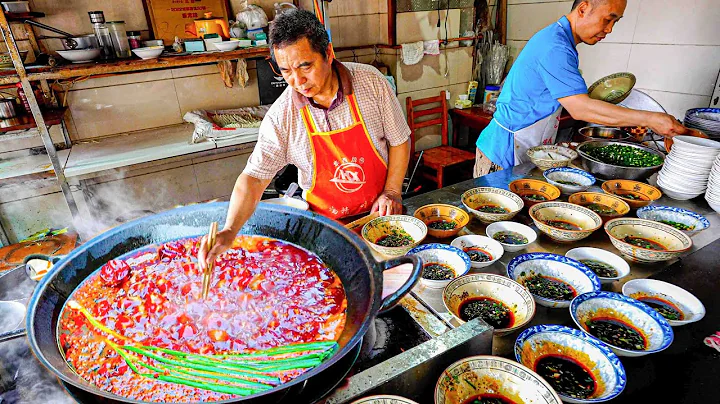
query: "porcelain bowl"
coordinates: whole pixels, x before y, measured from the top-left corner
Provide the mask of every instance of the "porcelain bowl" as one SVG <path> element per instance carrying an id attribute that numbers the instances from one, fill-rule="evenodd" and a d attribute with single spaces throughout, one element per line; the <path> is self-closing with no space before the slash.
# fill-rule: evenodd
<path id="1" fill-rule="evenodd" d="M 535 146 L 527 150 L 526 155 L 539 169 L 544 171 L 552 168 L 563 167 L 567 167 L 573 159 L 578 158 L 578 153 L 571 149 L 565 147 L 552 145 Z"/>
<path id="2" fill-rule="evenodd" d="M 89 48 L 87 49 L 65 50 L 57 50 L 56 52 L 63 58 L 73 63 L 85 63 L 92 62 L 100 56 L 100 49 L 94 48 Z"/>
<path id="3" fill-rule="evenodd" d="M 218 50 L 223 51 L 230 51 L 234 50 L 238 47 L 240 42 L 236 40 L 229 40 L 231 41 L 226 41 L 214 43 L 214 45 Z"/>
<path id="4" fill-rule="evenodd" d="M 539 361 L 549 356 L 558 357 L 577 363 L 590 372 L 596 382 L 595 391 L 587 398 L 572 397 L 559 392 L 557 388 L 555 390 L 564 402 L 582 404 L 608 401 L 618 396 L 625 388 L 627 381 L 627 376 L 624 368 L 617 355 L 603 342 L 578 330 L 559 325 L 538 325 L 529 328 L 522 332 L 516 340 L 514 347 L 515 358 L 520 363 L 536 372 Z M 551 380 L 547 380 L 552 387 L 556 384 Z"/>
<path id="5" fill-rule="evenodd" d="M 591 186 L 595 184 L 596 180 L 594 176 L 585 171 L 573 168 L 565 167 L 558 168 L 554 168 L 544 171 L 543 176 L 549 183 L 560 189 L 563 194 L 569 194 L 586 191 Z M 562 182 L 569 182 L 579 185 L 574 185 Z"/>
<path id="6" fill-rule="evenodd" d="M 617 293 L 598 291 L 583 294 L 575 298 L 570 305 L 570 313 L 574 322 L 581 330 L 590 335 L 587 323 L 595 319 L 601 319 L 608 320 L 629 325 L 642 335 L 645 341 L 645 349 L 639 350 L 624 349 L 608 343 L 604 341 L 618 356 L 637 357 L 659 352 L 669 347 L 673 340 L 674 336 L 671 326 L 660 314 L 642 302 Z"/>
<path id="7" fill-rule="evenodd" d="M 489 237 L 478 235 L 466 235 L 457 238 L 452 241 L 451 245 L 460 249 L 467 253 L 471 260 L 471 267 L 478 269 L 490 266 L 501 258 L 504 252 L 503 246 L 497 241 Z M 473 260 L 473 256 L 475 252 L 489 256 L 490 260 L 483 262 Z"/>
<path id="8" fill-rule="evenodd" d="M 580 247 L 569 250 L 565 255 L 567 257 L 583 263 L 584 260 L 593 260 L 601 262 L 611 266 L 618 272 L 618 276 L 614 277 L 602 277 L 598 275 L 598 278 L 602 284 L 608 284 L 621 279 L 630 274 L 630 265 L 621 257 L 608 251 L 602 249 L 589 247 Z M 586 263 L 585 265 L 592 271 L 592 270 Z"/>
<path id="9" fill-rule="evenodd" d="M 430 204 L 419 208 L 415 211 L 413 216 L 425 223 L 429 235 L 438 238 L 445 238 L 455 236 L 469 223 L 470 217 L 463 209 L 451 205 L 443 204 Z M 439 221 L 452 222 L 456 224 L 454 228 L 449 230 L 435 229 L 431 227 L 433 223 Z"/>
<path id="10" fill-rule="evenodd" d="M 568 198 L 568 202 L 574 204 L 585 207 L 593 211 L 599 215 L 604 223 L 614 218 L 622 217 L 630 212 L 630 206 L 622 199 L 613 195 L 595 192 L 580 192 L 573 194 Z M 599 212 L 588 206 L 594 204 L 603 205 L 616 211 L 616 214 L 606 214 L 603 212 Z"/>
<path id="11" fill-rule="evenodd" d="M 638 209 L 651 204 L 662 196 L 661 191 L 651 185 L 641 182 L 629 180 L 609 180 L 602 184 L 602 188 L 604 192 L 614 195 L 622 199 L 633 209 Z"/>
<path id="12" fill-rule="evenodd" d="M 453 363 L 442 372 L 436 385 L 434 397 L 434 404 L 454 404 L 465 403 L 472 398 L 489 393 L 494 397 L 500 396 L 507 402 L 518 403 L 561 404 L 561 399 L 544 379 L 528 368 L 512 360 L 496 356 L 483 356 L 468 357 Z"/>
<path id="13" fill-rule="evenodd" d="M 657 304 L 674 306 L 673 308 L 681 312 L 683 316 L 682 320 L 676 320 L 666 319 L 671 326 L 680 326 L 699 321 L 705 316 L 706 310 L 701 301 L 696 297 L 684 289 L 672 284 L 658 280 L 648 279 L 635 279 L 629 281 L 623 285 L 622 292 L 625 296 L 635 299 L 647 304 L 648 302 Z"/>
<path id="14" fill-rule="evenodd" d="M 538 203 L 548 201 L 553 201 L 560 197 L 561 191 L 555 186 L 543 181 L 531 179 L 520 179 L 511 182 L 509 185 L 509 190 L 519 196 L 523 200 L 524 204 L 528 208 Z"/>
<path id="15" fill-rule="evenodd" d="M 361 234 L 363 238 L 373 249 L 382 254 L 392 257 L 403 255 L 419 244 L 427 236 L 427 227 L 422 221 L 412 216 L 400 215 L 390 215 L 378 217 L 365 224 L 362 229 Z M 395 233 L 408 235 L 412 238 L 412 242 L 408 245 L 396 247 L 389 247 L 376 244 L 382 238 Z"/>
<path id="16" fill-rule="evenodd" d="M 664 223 L 676 227 L 666 222 L 675 222 L 689 227 L 692 229 L 682 231 L 689 235 L 695 235 L 710 227 L 710 223 L 708 219 L 701 215 L 685 209 L 667 206 L 652 205 L 638 209 L 636 213 L 639 218 Z"/>
<path id="17" fill-rule="evenodd" d="M 467 301 L 474 298 L 490 298 L 501 303 L 513 312 L 513 320 L 508 327 L 494 330 L 494 336 L 506 335 L 528 324 L 535 314 L 536 306 L 533 297 L 525 287 L 512 280 L 500 275 L 482 273 L 480 274 L 471 274 L 460 277 L 450 282 L 445 288 L 442 296 L 445 307 L 461 325 L 465 322 L 460 315 L 461 306 Z"/>
<path id="18" fill-rule="evenodd" d="M 673 259 L 692 248 L 693 242 L 689 236 L 671 226 L 649 220 L 630 218 L 620 218 L 611 220 L 605 224 L 605 231 L 610 237 L 612 244 L 626 257 L 633 261 L 644 263 L 650 263 L 661 262 Z M 644 248 L 627 243 L 624 239 L 629 236 L 643 238 L 662 245 L 666 250 L 656 250 Z"/>
<path id="19" fill-rule="evenodd" d="M 361 399 L 355 401 L 350 404 L 417 404 L 416 402 L 406 398 L 398 396 L 392 395 L 375 395 L 373 396 L 365 397 Z"/>
<path id="20" fill-rule="evenodd" d="M 524 206 L 523 200 L 517 195 L 510 191 L 498 188 L 486 187 L 479 187 L 468 190 L 462 194 L 461 199 L 463 204 L 477 219 L 486 224 L 501 221 L 507 221 L 513 218 Z M 508 212 L 504 213 L 490 213 L 477 210 L 479 207 L 490 205 L 504 208 Z"/>
<path id="21" fill-rule="evenodd" d="M 581 240 L 589 236 L 596 230 L 602 226 L 602 219 L 593 211 L 584 207 L 564 202 L 547 202 L 534 205 L 528 212 L 539 230 L 554 240 L 561 242 L 573 242 Z M 580 228 L 580 230 L 571 230 L 551 226 L 545 223 L 547 220 L 554 220 L 568 222 Z"/>
<path id="22" fill-rule="evenodd" d="M 142 59 L 146 60 L 150 59 L 154 59 L 160 56 L 164 49 L 164 46 L 149 46 L 151 47 L 146 47 L 131 49 L 134 54 Z"/>
<path id="23" fill-rule="evenodd" d="M 600 283 L 598 277 L 588 268 L 580 262 L 560 255 L 547 253 L 528 253 L 516 257 L 508 264 L 507 271 L 508 277 L 525 286 L 528 279 L 537 275 L 561 281 L 574 289 L 576 296 L 588 292 L 600 290 Z M 562 308 L 570 306 L 570 300 L 555 300 L 532 294 L 536 302 L 542 306 L 552 308 Z"/>
<path id="24" fill-rule="evenodd" d="M 436 244 L 426 244 L 418 246 L 410 250 L 406 255 L 414 255 L 422 259 L 424 267 L 431 264 L 441 264 L 451 267 L 455 275 L 453 278 L 445 280 L 431 280 L 421 276 L 420 281 L 425 287 L 438 289 L 443 288 L 454 279 L 468 273 L 471 267 L 470 258 L 466 253 L 456 247 L 451 246 L 444 244 L 434 243 Z"/>
<path id="25" fill-rule="evenodd" d="M 506 252 L 516 252 L 524 249 L 537 240 L 537 234 L 531 227 L 515 222 L 504 221 L 500 222 L 496 222 L 491 224 L 486 227 L 486 235 L 489 237 L 494 239 L 495 234 L 504 231 L 508 231 L 517 233 L 525 237 L 528 242 L 524 244 L 509 244 L 500 242 L 501 245 Z"/>

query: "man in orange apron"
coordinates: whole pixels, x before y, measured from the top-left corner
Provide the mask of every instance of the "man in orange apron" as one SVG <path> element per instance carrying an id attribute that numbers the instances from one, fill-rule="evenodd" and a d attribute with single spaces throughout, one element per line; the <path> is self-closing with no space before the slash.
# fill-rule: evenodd
<path id="1" fill-rule="evenodd" d="M 409 141 L 410 131 L 398 100 L 384 76 L 373 66 L 353 63 L 341 63 L 334 58 L 328 35 L 320 21 L 310 12 L 294 9 L 282 13 L 272 22 L 269 39 L 273 57 L 289 86 L 270 108 L 261 125 L 257 144 L 234 188 L 224 229 L 218 233 L 215 246 L 209 253 L 203 245 L 198 256 L 201 266 L 227 249 L 238 232 L 254 211 L 264 191 L 278 171 L 288 164 L 297 165 L 300 185 L 305 191 L 304 196 L 313 211 L 337 219 L 374 211 L 382 215 L 401 213 L 401 187 L 408 164 L 410 149 Z"/>

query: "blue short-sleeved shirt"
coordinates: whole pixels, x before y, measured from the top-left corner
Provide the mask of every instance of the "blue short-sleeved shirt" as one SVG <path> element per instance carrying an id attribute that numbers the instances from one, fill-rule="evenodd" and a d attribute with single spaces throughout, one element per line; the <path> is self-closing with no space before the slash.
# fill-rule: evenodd
<path id="1" fill-rule="evenodd" d="M 497 109 L 494 115 L 494 119 L 480 135 L 476 145 L 490 160 L 506 169 L 514 166 L 514 143 L 512 134 L 504 129 L 500 125 L 514 132 L 525 128 L 551 115 L 561 106 L 558 99 L 587 92 L 587 86 L 579 71 L 579 58 L 569 21 L 564 17 L 535 34 L 526 45 L 513 65 L 506 79 L 501 93 L 497 101 Z"/>

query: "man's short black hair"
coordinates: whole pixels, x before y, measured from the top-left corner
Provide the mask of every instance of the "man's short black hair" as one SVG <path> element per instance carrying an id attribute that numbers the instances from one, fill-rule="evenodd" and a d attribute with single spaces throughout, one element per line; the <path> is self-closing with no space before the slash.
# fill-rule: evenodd
<path id="1" fill-rule="evenodd" d="M 595 6 L 601 1 L 595 0 L 575 0 L 572 6 L 572 10 L 576 9 L 581 3 L 585 1 L 589 3 L 594 6 Z"/>
<path id="2" fill-rule="evenodd" d="M 271 52 L 274 59 L 274 47 L 281 48 L 295 43 L 303 38 L 307 38 L 311 46 L 314 50 L 322 55 L 324 59 L 327 59 L 327 49 L 329 42 L 329 37 L 327 32 L 324 27 L 313 13 L 306 10 L 292 9 L 283 12 L 276 17 L 271 23 L 269 41 Z"/>

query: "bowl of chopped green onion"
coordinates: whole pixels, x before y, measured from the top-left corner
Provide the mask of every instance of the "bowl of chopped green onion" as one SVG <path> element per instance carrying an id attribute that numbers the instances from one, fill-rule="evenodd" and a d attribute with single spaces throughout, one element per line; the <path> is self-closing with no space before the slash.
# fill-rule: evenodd
<path id="1" fill-rule="evenodd" d="M 486 224 L 502 221 L 506 221 L 510 220 L 519 212 L 524 208 L 524 200 L 514 193 L 504 189 L 489 187 L 479 187 L 468 190 L 461 195 L 461 199 L 463 204 L 474 217 Z"/>
<path id="2" fill-rule="evenodd" d="M 420 243 L 427 236 L 427 228 L 424 222 L 414 217 L 405 215 L 389 215 L 375 218 L 363 226 L 361 233 L 362 237 L 373 249 L 382 254 L 392 257 L 400 256 L 405 254 Z"/>
<path id="3" fill-rule="evenodd" d="M 426 224 L 430 236 L 438 238 L 445 238 L 457 235 L 468 223 L 470 219 L 469 214 L 462 209 L 452 205 L 444 204 L 431 204 L 420 207 L 414 212 L 413 216 Z"/>
<path id="4" fill-rule="evenodd" d="M 616 141 L 588 141 L 579 145 L 577 149 L 583 164 L 584 169 L 599 178 L 604 180 L 617 179 L 644 180 L 660 169 L 664 162 L 664 155 L 658 151 L 638 144 Z"/>

